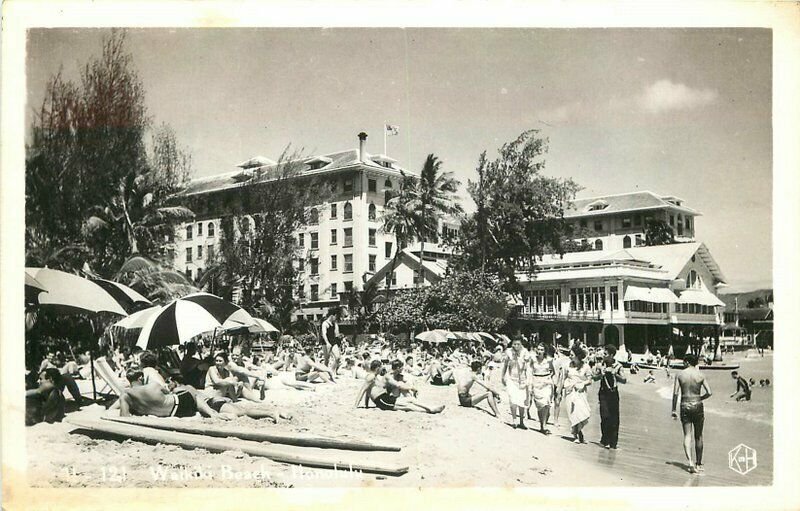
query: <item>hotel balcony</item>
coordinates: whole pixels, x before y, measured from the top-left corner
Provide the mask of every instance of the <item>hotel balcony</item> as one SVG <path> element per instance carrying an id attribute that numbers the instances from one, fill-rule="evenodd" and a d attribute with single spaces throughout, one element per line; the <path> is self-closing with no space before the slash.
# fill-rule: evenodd
<path id="1" fill-rule="evenodd" d="M 722 323 L 718 315 L 714 313 L 707 314 L 675 313 L 671 315 L 671 323 L 676 324 L 694 324 L 717 325 L 723 324 Z"/>

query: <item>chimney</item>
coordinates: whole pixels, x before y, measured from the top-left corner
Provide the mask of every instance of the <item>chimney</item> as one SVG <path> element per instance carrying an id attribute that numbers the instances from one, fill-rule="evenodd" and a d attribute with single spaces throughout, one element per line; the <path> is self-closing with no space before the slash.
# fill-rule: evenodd
<path id="1" fill-rule="evenodd" d="M 367 136 L 366 132 L 361 132 L 358 134 L 359 142 L 359 153 L 358 157 L 360 161 L 364 162 L 366 153 L 365 151 L 365 147 Z"/>

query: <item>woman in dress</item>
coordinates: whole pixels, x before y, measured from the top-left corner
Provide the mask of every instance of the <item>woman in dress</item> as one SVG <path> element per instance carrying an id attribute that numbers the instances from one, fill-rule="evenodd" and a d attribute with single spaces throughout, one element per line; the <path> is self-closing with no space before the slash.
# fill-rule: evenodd
<path id="1" fill-rule="evenodd" d="M 550 414 L 550 409 L 552 404 L 554 392 L 554 376 L 555 372 L 552 359 L 546 356 L 546 350 L 543 343 L 539 343 L 536 347 L 534 356 L 530 358 L 529 373 L 529 384 L 528 411 L 531 405 L 535 405 L 540 423 L 540 432 L 548 436 L 551 432 L 546 427 Z"/>
<path id="2" fill-rule="evenodd" d="M 572 347 L 571 361 L 565 372 L 564 386 L 565 400 L 575 443 L 585 443 L 584 436 L 582 430 L 588 422 L 590 415 L 590 409 L 586 391 L 592 381 L 592 372 L 590 366 L 584 362 L 587 353 L 577 344 Z"/>
<path id="3" fill-rule="evenodd" d="M 508 393 L 512 418 L 512 424 L 514 428 L 527 429 L 524 423 L 525 414 L 527 408 L 526 404 L 527 400 L 527 377 L 528 353 L 523 347 L 520 339 L 515 339 L 506 354 L 501 375 L 502 384 L 506 387 Z"/>

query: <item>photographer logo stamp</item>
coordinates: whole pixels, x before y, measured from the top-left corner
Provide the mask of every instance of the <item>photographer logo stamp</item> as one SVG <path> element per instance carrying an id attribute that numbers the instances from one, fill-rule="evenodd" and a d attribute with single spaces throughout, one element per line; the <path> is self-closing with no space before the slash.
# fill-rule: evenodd
<path id="1" fill-rule="evenodd" d="M 742 475 L 745 475 L 753 470 L 757 467 L 757 451 L 754 449 L 744 444 L 740 444 L 729 451 L 729 468 L 734 471 Z"/>

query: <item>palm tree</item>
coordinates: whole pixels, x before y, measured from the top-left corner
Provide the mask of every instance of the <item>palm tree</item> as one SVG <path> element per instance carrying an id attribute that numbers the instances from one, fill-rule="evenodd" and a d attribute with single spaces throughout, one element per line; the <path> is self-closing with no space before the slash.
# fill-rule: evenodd
<path id="1" fill-rule="evenodd" d="M 174 191 L 164 187 L 155 171 L 138 174 L 132 171 L 123 178 L 105 205 L 96 205 L 90 209 L 90 216 L 85 223 L 85 231 L 90 241 L 94 239 L 107 240 L 111 238 L 118 240 L 122 249 L 110 257 L 105 266 L 112 268 L 119 266 L 120 261 L 113 261 L 120 256 L 127 258 L 140 254 L 148 255 L 159 248 L 163 239 L 178 222 L 194 219 L 194 213 L 186 207 L 165 205 L 167 194 Z"/>
<path id="2" fill-rule="evenodd" d="M 425 240 L 429 238 L 437 238 L 439 222 L 444 216 L 458 214 L 464 212 L 461 206 L 456 200 L 455 195 L 460 185 L 459 181 L 453 177 L 453 172 L 441 172 L 442 162 L 433 154 L 429 154 L 426 159 L 421 172 L 420 179 L 416 186 L 416 190 L 410 203 L 410 207 L 414 213 L 414 233 L 420 242 L 419 258 L 420 262 L 418 285 L 422 285 L 424 281 L 424 268 L 423 263 Z"/>
<path id="3" fill-rule="evenodd" d="M 402 176 L 401 185 L 398 193 L 387 202 L 382 218 L 383 225 L 381 229 L 385 232 L 394 234 L 396 242 L 396 250 L 391 262 L 390 276 L 387 286 L 387 293 L 391 286 L 391 275 L 394 273 L 399 256 L 413 238 L 416 232 L 417 219 L 416 212 L 412 207 L 412 203 L 415 199 L 416 189 L 414 178 L 401 172 Z"/>
<path id="4" fill-rule="evenodd" d="M 355 325 L 353 339 L 364 330 L 368 331 L 377 314 L 374 306 L 383 301 L 383 297 L 378 288 L 377 281 L 367 281 L 361 291 L 358 291 L 353 288 L 343 295 L 343 300 L 355 321 Z"/>

